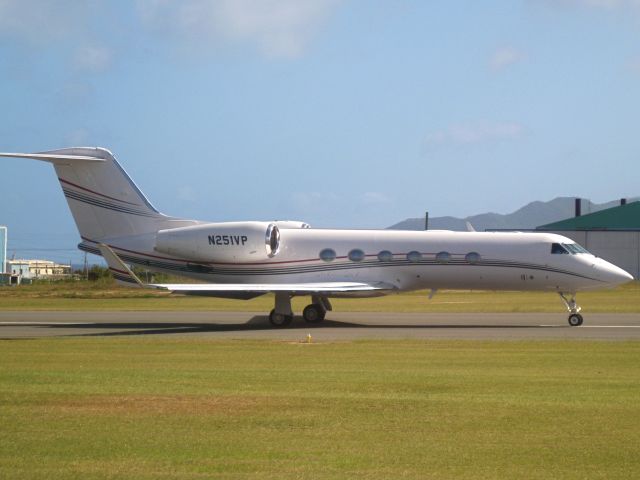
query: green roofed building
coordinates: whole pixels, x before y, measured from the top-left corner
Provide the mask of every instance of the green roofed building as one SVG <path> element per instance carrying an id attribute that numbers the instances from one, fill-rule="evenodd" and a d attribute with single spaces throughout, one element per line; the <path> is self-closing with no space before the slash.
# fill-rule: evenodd
<path id="1" fill-rule="evenodd" d="M 557 233 L 570 238 L 583 246 L 592 253 L 609 261 L 626 270 L 636 278 L 640 279 L 640 202 L 633 202 L 556 222 L 537 227 L 536 231 L 545 231 Z"/>
<path id="2" fill-rule="evenodd" d="M 572 231 L 594 230 L 605 231 L 611 230 L 618 231 L 640 231 L 640 201 L 628 204 L 614 207 L 588 214 L 552 223 L 537 227 L 537 230 L 551 231 L 563 231 L 567 230 Z"/>

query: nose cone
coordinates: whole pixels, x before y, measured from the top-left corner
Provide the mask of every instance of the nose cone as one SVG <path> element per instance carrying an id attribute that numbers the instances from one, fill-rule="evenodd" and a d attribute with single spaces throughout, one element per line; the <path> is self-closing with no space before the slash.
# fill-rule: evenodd
<path id="1" fill-rule="evenodd" d="M 601 261 L 597 266 L 598 273 L 599 278 L 603 281 L 613 286 L 623 284 L 628 282 L 634 279 L 633 276 L 624 270 L 610 263 L 605 261 Z"/>

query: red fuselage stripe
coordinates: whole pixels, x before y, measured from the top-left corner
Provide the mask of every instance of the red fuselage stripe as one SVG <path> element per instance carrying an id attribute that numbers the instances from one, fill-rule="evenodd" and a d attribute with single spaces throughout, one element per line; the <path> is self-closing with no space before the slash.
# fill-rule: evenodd
<path id="1" fill-rule="evenodd" d="M 113 200 L 131 205 L 137 206 L 141 206 L 141 205 L 122 200 L 117 198 L 102 194 L 81 186 L 73 183 L 61 178 L 59 178 L 59 182 L 65 183 L 74 187 L 91 193 L 99 196 Z"/>

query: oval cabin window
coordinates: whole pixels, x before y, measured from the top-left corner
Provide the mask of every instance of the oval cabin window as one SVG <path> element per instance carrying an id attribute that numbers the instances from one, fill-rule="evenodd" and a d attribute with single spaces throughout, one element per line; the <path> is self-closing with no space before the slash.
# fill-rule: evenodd
<path id="1" fill-rule="evenodd" d="M 422 256 L 422 255 L 420 252 L 416 251 L 412 251 L 408 253 L 407 254 L 407 260 L 410 262 L 417 262 L 421 260 Z"/>
<path id="2" fill-rule="evenodd" d="M 365 253 L 362 250 L 358 249 L 354 249 L 349 252 L 348 257 L 351 261 L 358 262 L 362 261 L 365 257 Z"/>
<path id="3" fill-rule="evenodd" d="M 387 250 L 384 250 L 378 253 L 378 260 L 382 262 L 388 262 L 393 260 L 393 253 Z"/>
<path id="4" fill-rule="evenodd" d="M 333 261 L 336 257 L 336 253 L 333 249 L 327 248 L 325 249 L 324 249 L 320 252 L 319 256 L 323 261 L 328 262 Z"/>
<path id="5" fill-rule="evenodd" d="M 451 260 L 451 256 L 449 252 L 443 251 L 439 252 L 436 256 L 436 261 L 440 263 L 446 263 L 450 261 Z"/>
<path id="6" fill-rule="evenodd" d="M 469 263 L 472 264 L 476 264 L 480 261 L 481 257 L 479 253 L 475 252 L 470 252 L 465 256 L 465 260 Z"/>

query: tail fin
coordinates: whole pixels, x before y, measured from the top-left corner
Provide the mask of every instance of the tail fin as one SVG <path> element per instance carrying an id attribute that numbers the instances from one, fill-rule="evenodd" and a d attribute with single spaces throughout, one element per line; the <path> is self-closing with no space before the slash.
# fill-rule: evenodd
<path id="1" fill-rule="evenodd" d="M 160 213 L 148 200 L 120 165 L 110 151 L 102 148 L 79 147 L 29 154 L 1 153 L 0 156 L 27 158 L 45 161 L 52 163 L 80 234 L 85 239 L 97 240 L 122 236 L 131 236 L 154 232 L 165 227 L 168 221 L 175 220 Z"/>

